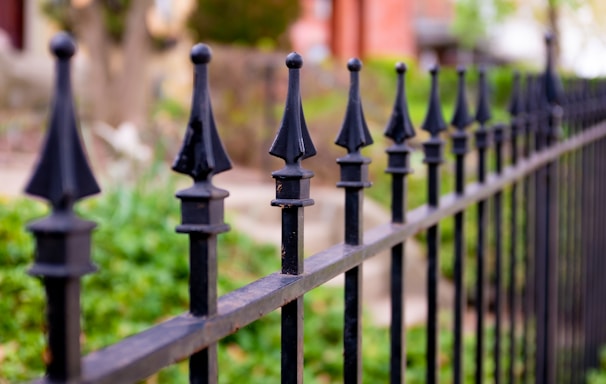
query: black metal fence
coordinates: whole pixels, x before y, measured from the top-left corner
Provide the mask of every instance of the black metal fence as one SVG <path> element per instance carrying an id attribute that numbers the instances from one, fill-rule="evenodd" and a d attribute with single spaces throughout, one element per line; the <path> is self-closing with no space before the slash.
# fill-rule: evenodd
<path id="1" fill-rule="evenodd" d="M 309 194 L 312 172 L 301 167 L 302 160 L 316 153 L 305 122 L 299 89 L 299 72 L 304 62 L 296 52 L 288 55 L 289 84 L 284 117 L 269 153 L 284 160 L 286 166 L 272 173 L 276 186 L 276 197 L 270 204 L 282 210 L 282 270 L 217 298 L 217 235 L 230 229 L 224 222 L 223 203 L 229 192 L 212 185 L 211 177 L 232 167 L 215 128 L 207 82 L 207 66 L 211 59 L 210 48 L 198 43 L 191 52 L 195 75 L 191 115 L 182 147 L 172 168 L 193 178 L 193 186 L 176 194 L 182 203 L 182 223 L 176 231 L 190 235 L 190 311 L 81 358 L 79 293 L 81 276 L 95 270 L 90 258 L 92 222 L 81 220 L 73 213 L 74 202 L 99 191 L 80 142 L 71 92 L 69 65 L 76 46 L 67 34 L 58 34 L 50 43 L 57 60 L 58 79 L 48 134 L 41 157 L 25 192 L 49 200 L 53 213 L 29 226 L 38 243 L 31 274 L 41 276 L 47 293 L 48 340 L 50 353 L 46 376 L 39 382 L 102 383 L 136 382 L 177 361 L 189 358 L 191 383 L 216 382 L 218 375 L 216 343 L 280 307 L 282 322 L 282 383 L 301 383 L 303 375 L 303 294 L 345 273 L 344 380 L 349 383 L 362 382 L 361 354 L 362 270 L 365 260 L 391 248 L 391 341 L 390 382 L 404 382 L 406 363 L 404 311 L 404 242 L 412 236 L 426 230 L 427 259 L 427 383 L 438 383 L 438 294 L 440 222 L 455 218 L 455 275 L 453 377 L 440 379 L 456 383 L 463 382 L 463 315 L 466 303 L 464 283 L 466 251 L 465 218 L 468 208 L 476 206 L 476 308 L 475 383 L 483 382 L 486 359 L 494 359 L 493 382 L 583 383 L 586 370 L 596 365 L 599 346 L 606 342 L 605 259 L 602 250 L 606 248 L 602 219 L 606 214 L 606 134 L 605 83 L 580 79 L 568 79 L 564 93 L 553 67 L 551 39 L 547 37 L 548 55 L 545 73 L 514 78 L 509 124 L 492 124 L 486 74 L 481 69 L 476 115 L 471 117 L 465 97 L 465 69 L 459 69 L 458 96 L 449 139 L 454 157 L 455 191 L 440 197 L 440 166 L 445 160 L 443 132 L 447 129 L 439 99 L 437 66 L 431 70 L 432 84 L 427 115 L 422 127 L 430 136 L 423 146 L 428 175 L 427 205 L 408 211 L 406 201 L 411 148 L 406 142 L 416 134 L 408 115 L 404 84 L 406 68 L 401 62 L 396 67 L 398 86 L 394 109 L 384 134 L 394 142 L 386 151 L 392 182 L 392 222 L 362 232 L 363 189 L 369 187 L 368 160 L 359 151 L 373 141 L 364 119 L 359 89 L 360 60 L 350 59 L 351 86 L 345 120 L 335 142 L 348 152 L 337 160 L 342 172 L 338 187 L 345 188 L 345 241 L 304 259 L 303 254 L 304 208 L 314 203 Z M 466 182 L 465 158 L 473 150 L 478 172 L 474 182 Z M 494 325 L 494 351 L 488 354 L 486 339 L 488 325 Z M 488 292 L 492 292 L 494 309 L 488 317 Z M 488 173 L 488 158 L 494 157 L 496 171 Z M 476 122 L 473 145 L 467 131 Z M 521 353 L 522 367 L 509 364 Z"/>

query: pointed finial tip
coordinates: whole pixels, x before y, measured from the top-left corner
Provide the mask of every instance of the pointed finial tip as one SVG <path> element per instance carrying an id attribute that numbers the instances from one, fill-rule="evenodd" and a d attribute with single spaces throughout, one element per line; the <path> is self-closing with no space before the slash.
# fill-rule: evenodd
<path id="1" fill-rule="evenodd" d="M 362 67 L 362 63 L 360 59 L 356 58 L 351 58 L 347 63 L 347 67 L 350 72 L 358 72 L 360 71 Z"/>
<path id="2" fill-rule="evenodd" d="M 60 32 L 51 39 L 50 48 L 52 52 L 57 58 L 62 59 L 67 59 L 71 58 L 74 54 L 76 50 L 76 44 L 72 36 L 65 32 Z"/>
<path id="3" fill-rule="evenodd" d="M 398 62 L 397 64 L 396 62 L 395 68 L 397 73 L 405 73 L 407 70 L 407 66 L 402 62 Z"/>
<path id="4" fill-rule="evenodd" d="M 434 76 L 438 74 L 439 70 L 439 66 L 440 65 L 436 64 L 432 66 L 429 71 L 432 76 Z"/>
<path id="5" fill-rule="evenodd" d="M 192 47 L 190 55 L 191 61 L 195 64 L 205 64 L 211 61 L 212 51 L 208 45 L 202 43 L 198 43 Z"/>
<path id="6" fill-rule="evenodd" d="M 457 68 L 457 73 L 461 76 L 465 74 L 467 69 L 466 66 L 462 65 L 459 65 Z"/>
<path id="7" fill-rule="evenodd" d="M 287 56 L 286 61 L 286 66 L 290 69 L 298 69 L 302 67 L 303 65 L 303 60 L 301 55 L 296 52 L 292 52 Z"/>
<path id="8" fill-rule="evenodd" d="M 545 40 L 546 44 L 551 45 L 554 39 L 554 36 L 552 32 L 547 32 L 545 35 Z"/>

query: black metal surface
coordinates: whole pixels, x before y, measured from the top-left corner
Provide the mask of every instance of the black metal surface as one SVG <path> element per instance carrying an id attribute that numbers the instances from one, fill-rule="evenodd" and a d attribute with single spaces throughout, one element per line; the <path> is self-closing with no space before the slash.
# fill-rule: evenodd
<path id="1" fill-rule="evenodd" d="M 482 200 L 477 203 L 477 250 L 476 254 L 477 260 L 476 303 L 476 339 L 475 362 L 475 383 L 482 383 L 484 374 L 484 351 L 485 331 L 484 318 L 486 301 L 485 296 L 485 267 L 486 228 L 487 224 L 486 209 L 486 201 Z M 479 74 L 479 89 L 478 104 L 475 119 L 479 124 L 479 126 L 475 133 L 476 146 L 478 159 L 477 161 L 478 167 L 477 177 L 479 183 L 486 184 L 486 151 L 489 146 L 489 134 L 486 128 L 486 124 L 490 118 L 490 111 L 488 103 L 488 89 L 485 70 L 483 67 Z"/>
<path id="2" fill-rule="evenodd" d="M 369 188 L 371 184 L 368 180 L 368 165 L 371 160 L 361 155 L 360 150 L 373 142 L 364 117 L 359 88 L 359 72 L 362 67 L 362 63 L 357 57 L 349 60 L 347 66 L 350 73 L 350 86 L 348 102 L 344 121 L 335 143 L 347 149 L 347 155 L 336 160 L 341 169 L 341 179 L 337 186 L 345 189 L 344 243 L 348 245 L 358 245 L 362 244 L 363 228 L 363 188 Z M 344 343 L 344 364 L 343 371 L 345 383 L 361 383 L 362 377 L 362 353 L 361 349 L 362 335 L 362 264 L 346 272 L 345 277 Z"/>
<path id="3" fill-rule="evenodd" d="M 454 318 L 453 377 L 453 384 L 463 383 L 463 318 L 465 311 L 465 260 L 466 256 L 465 245 L 464 210 L 454 214 L 455 229 L 454 236 L 454 282 L 455 286 L 454 309 Z M 459 195 L 464 194 L 465 180 L 465 156 L 468 151 L 468 135 L 465 130 L 472 124 L 473 120 L 469 113 L 465 90 L 465 68 L 461 67 L 458 70 L 458 83 L 456 107 L 450 124 L 456 128 L 451 136 L 452 142 L 452 151 L 455 156 L 455 193 Z"/>
<path id="4" fill-rule="evenodd" d="M 558 164 L 556 158 L 537 172 L 537 276 L 538 289 L 537 302 L 537 368 L 536 378 L 537 382 L 553 383 L 556 379 L 557 356 L 556 341 L 558 336 L 557 327 L 557 294 L 558 226 L 558 207 L 557 186 Z M 554 145 L 560 134 L 560 125 L 561 114 L 559 84 L 553 65 L 553 41 L 551 36 L 547 36 L 546 41 L 548 57 L 545 73 L 542 77 L 542 100 L 544 111 L 544 122 L 537 133 L 537 150 Z"/>
<path id="5" fill-rule="evenodd" d="M 502 336 L 502 281 L 503 271 L 502 264 L 503 238 L 502 234 L 503 228 L 503 219 L 502 215 L 503 209 L 503 195 L 502 191 L 498 191 L 494 196 L 494 216 L 495 260 L 494 295 L 495 317 L 495 328 L 494 357 L 495 363 L 494 378 L 495 384 L 501 383 L 502 373 L 502 350 L 501 346 Z M 505 140 L 504 135 L 505 126 L 502 124 L 496 124 L 493 129 L 493 139 L 495 147 L 496 173 L 498 175 L 502 172 L 503 164 L 503 144 Z"/>
<path id="6" fill-rule="evenodd" d="M 48 359 L 46 363 L 46 375 L 48 382 L 78 382 L 81 373 L 80 352 L 80 280 L 82 276 L 96 270 L 90 259 L 91 233 L 95 226 L 93 222 L 82 220 L 75 215 L 73 208 L 75 202 L 100 190 L 88 163 L 78 130 L 70 81 L 70 60 L 76 50 L 75 41 L 66 33 L 59 33 L 51 40 L 50 49 L 56 59 L 56 81 L 48 129 L 41 156 L 25 189 L 26 193 L 40 197 L 48 201 L 53 209 L 49 216 L 29 224 L 28 229 L 36 238 L 35 264 L 27 271 L 32 275 L 42 277 L 47 299 L 46 308 L 46 326 L 48 333 Z"/>
<path id="7" fill-rule="evenodd" d="M 535 280 L 534 276 L 535 266 L 534 237 L 535 210 L 536 206 L 534 200 L 535 188 L 535 175 L 531 174 L 523 180 L 524 209 L 523 232 L 526 246 L 523 247 L 525 276 L 524 289 L 523 334 L 522 338 L 523 342 L 522 355 L 523 366 L 522 377 L 522 383 L 531 382 L 533 377 L 535 344 L 532 340 L 534 333 L 533 321 L 534 315 L 534 304 Z M 527 75 L 525 83 L 525 101 L 524 105 L 525 111 L 525 124 L 523 152 L 525 159 L 529 159 L 534 150 L 535 135 L 537 123 L 535 107 L 536 101 L 535 89 L 536 83 L 531 75 Z"/>
<path id="8" fill-rule="evenodd" d="M 509 363 L 507 377 L 507 383 L 512 384 L 516 381 L 517 342 L 516 327 L 516 318 L 518 311 L 516 299 L 517 295 L 517 271 L 518 265 L 517 261 L 518 253 L 518 213 L 519 209 L 518 202 L 518 183 L 513 183 L 511 187 L 510 196 L 509 247 L 509 280 L 507 284 L 508 290 L 509 338 Z M 518 136 L 523 126 L 524 118 L 522 115 L 522 98 L 519 72 L 515 72 L 513 79 L 513 88 L 509 108 L 509 112 L 511 117 L 510 124 L 510 154 L 511 164 L 515 166 L 518 162 Z"/>
<path id="9" fill-rule="evenodd" d="M 272 200 L 271 205 L 280 207 L 282 211 L 282 239 L 281 244 L 282 274 L 296 276 L 304 273 L 303 235 L 304 207 L 315 203 L 310 197 L 310 179 L 314 173 L 301 167 L 301 160 L 313 156 L 316 152 L 308 132 L 303 113 L 300 94 L 299 71 L 303 64 L 302 56 L 293 52 L 286 57 L 286 65 L 289 69 L 288 90 L 285 110 L 281 125 L 270 150 L 271 155 L 282 158 L 285 162 L 285 167 L 271 174 L 276 183 L 276 199 Z M 284 302 L 282 309 L 282 330 L 281 349 L 282 383 L 303 383 L 303 291 L 300 295 Z"/>
<path id="10" fill-rule="evenodd" d="M 385 136 L 395 141 L 386 151 L 388 155 L 388 167 L 385 171 L 392 175 L 391 196 L 391 219 L 393 224 L 402 224 L 406 222 L 406 215 L 407 205 L 406 198 L 407 188 L 406 177 L 411 171 L 409 164 L 409 157 L 411 150 L 406 141 L 416 135 L 410 118 L 406 100 L 404 78 L 407 69 L 404 63 L 396 63 L 397 83 L 397 91 L 391 117 L 385 130 Z M 391 310 L 390 343 L 390 380 L 392 384 L 405 382 L 406 354 L 404 288 L 405 265 L 404 242 L 391 247 Z"/>
<path id="11" fill-rule="evenodd" d="M 427 203 L 429 210 L 438 207 L 440 191 L 439 178 L 439 166 L 443 161 L 443 142 L 439 136 L 442 131 L 446 130 L 446 124 L 442 115 L 438 86 L 438 74 L 439 70 L 437 65 L 430 70 L 431 77 L 431 90 L 428 109 L 422 128 L 430 134 L 429 140 L 423 143 L 425 157 L 424 161 L 428 166 Z M 427 270 L 427 338 L 426 359 L 427 363 L 426 380 L 427 384 L 434 384 L 438 382 L 438 345 L 439 341 L 438 316 L 439 244 L 439 227 L 437 223 L 427 228 L 427 259 L 428 263 Z"/>
<path id="12" fill-rule="evenodd" d="M 196 44 L 191 51 L 190 57 L 194 67 L 194 84 L 190 117 L 186 130 L 183 144 L 173 163 L 173 171 L 191 176 L 194 183 L 192 187 L 179 191 L 176 195 L 181 201 L 182 222 L 177 228 L 177 232 L 189 234 L 189 250 L 190 274 L 189 278 L 190 314 L 197 317 L 213 315 L 217 312 L 217 234 L 228 231 L 229 227 L 224 221 L 224 199 L 228 196 L 228 192 L 213 186 L 212 176 L 230 169 L 231 162 L 219 138 L 213 115 L 208 86 L 208 71 L 207 66 L 212 56 L 210 48 L 203 44 Z M 217 383 L 218 379 L 217 352 L 216 345 L 210 345 L 207 349 L 197 352 L 190 357 L 189 366 L 190 383 Z"/>

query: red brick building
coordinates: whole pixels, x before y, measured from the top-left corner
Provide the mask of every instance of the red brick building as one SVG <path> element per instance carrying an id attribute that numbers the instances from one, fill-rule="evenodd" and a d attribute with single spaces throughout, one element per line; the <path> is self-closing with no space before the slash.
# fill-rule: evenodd
<path id="1" fill-rule="evenodd" d="M 324 53 L 343 59 L 355 56 L 361 57 L 372 56 L 417 56 L 428 46 L 439 49 L 440 45 L 452 43 L 453 39 L 449 32 L 449 26 L 453 16 L 453 2 L 449 0 L 300 0 L 302 7 L 302 17 L 292 28 L 291 35 L 294 48 L 302 53 L 314 55 Z"/>

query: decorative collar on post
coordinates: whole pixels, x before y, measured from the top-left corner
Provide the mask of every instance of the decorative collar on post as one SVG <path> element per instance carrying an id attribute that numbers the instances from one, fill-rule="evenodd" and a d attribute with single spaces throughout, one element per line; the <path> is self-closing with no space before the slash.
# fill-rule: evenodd
<path id="1" fill-rule="evenodd" d="M 405 81 L 404 76 L 407 70 L 406 64 L 400 62 L 396 64 L 396 71 L 398 80 L 397 85 L 396 97 L 390 119 L 384 132 L 385 136 L 393 140 L 394 144 L 387 149 L 388 157 L 388 167 L 385 172 L 393 174 L 406 174 L 410 173 L 408 161 L 408 156 L 411 150 L 405 142 L 416 135 L 409 113 L 405 93 Z"/>
<path id="2" fill-rule="evenodd" d="M 220 140 L 214 120 L 208 87 L 208 74 L 207 65 L 211 59 L 211 50 L 206 44 L 196 44 L 191 51 L 191 60 L 194 65 L 194 86 L 190 117 L 182 146 L 174 161 L 172 168 L 176 172 L 192 176 L 194 183 L 192 187 L 178 192 L 176 196 L 182 200 L 182 224 L 176 228 L 178 232 L 188 233 L 199 232 L 214 234 L 227 231 L 229 227 L 223 221 L 223 199 L 229 195 L 227 191 L 215 187 L 212 183 L 212 176 L 225 171 L 231 169 L 231 162 Z M 209 201 L 208 205 L 198 203 L 203 201 Z"/>
<path id="3" fill-rule="evenodd" d="M 309 198 L 310 186 L 310 179 L 314 176 L 312 172 L 301 167 L 301 160 L 315 155 L 316 151 L 308 131 L 304 118 L 300 94 L 299 71 L 303 64 L 302 56 L 295 52 L 291 52 L 286 59 L 286 65 L 289 69 L 288 91 L 285 109 L 279 130 L 271 146 L 269 153 L 284 160 L 286 167 L 272 173 L 272 177 L 276 180 L 276 199 L 272 201 L 272 206 L 305 206 L 313 204 L 313 200 Z"/>
<path id="4" fill-rule="evenodd" d="M 360 152 L 361 148 L 372 144 L 373 140 L 368 129 L 364 116 L 360 95 L 359 86 L 359 72 L 362 67 L 362 63 L 357 57 L 349 60 L 347 66 L 350 73 L 350 86 L 348 103 L 345 118 L 340 131 L 335 141 L 336 144 L 347 149 L 347 155 L 338 159 L 337 162 L 341 167 L 341 181 L 337 183 L 337 187 L 346 187 L 361 188 L 368 187 L 372 184 L 368 181 L 368 166 L 370 159 L 363 157 Z"/>
<path id="5" fill-rule="evenodd" d="M 457 69 L 458 77 L 458 82 L 456 106 L 450 124 L 456 128 L 455 132 L 452 134 L 453 142 L 453 153 L 456 155 L 462 155 L 466 154 L 468 150 L 467 141 L 467 134 L 465 130 L 472 124 L 473 120 L 469 112 L 465 89 L 465 81 L 466 67 L 461 66 Z"/>
<path id="6" fill-rule="evenodd" d="M 47 299 L 46 308 L 49 358 L 46 369 L 47 381 L 52 382 L 79 382 L 81 368 L 80 357 L 80 277 L 96 269 L 90 259 L 91 233 L 95 226 L 94 222 L 82 220 L 73 213 L 73 206 L 76 201 L 101 191 L 89 166 L 78 130 L 70 81 L 70 59 L 76 51 L 75 41 L 66 33 L 62 32 L 52 38 L 50 48 L 57 60 L 57 76 L 49 126 L 42 154 L 31 178 L 26 187 L 25 192 L 48 200 L 52 206 L 52 212 L 50 216 L 30 224 L 28 228 L 36 237 L 36 248 L 35 261 L 29 273 L 43 278 Z"/>
<path id="7" fill-rule="evenodd" d="M 443 161 L 442 154 L 442 141 L 438 135 L 447 128 L 442 114 L 438 88 L 438 78 L 439 68 L 437 65 L 430 69 L 431 78 L 431 90 L 428 110 L 424 121 L 421 128 L 430 134 L 430 139 L 423 143 L 425 150 L 425 157 L 424 161 L 429 164 L 438 164 Z"/>
<path id="8" fill-rule="evenodd" d="M 90 231 L 96 226 L 92 222 L 80 220 L 74 215 L 73 206 L 75 202 L 85 197 L 98 193 L 100 189 L 90 168 L 78 131 L 70 80 L 70 60 L 76 50 L 75 42 L 68 33 L 62 32 L 53 37 L 50 44 L 51 50 L 57 59 L 57 76 L 49 126 L 42 154 L 26 187 L 25 192 L 48 200 L 52 206 L 52 212 L 49 217 L 30 224 L 28 228 L 35 234 L 38 240 L 38 246 L 35 263 L 29 272 L 34 275 L 61 277 L 71 277 L 80 276 L 95 270 L 90 260 Z M 46 242 L 48 233 L 55 233 L 63 238 L 65 252 L 54 252 Z M 86 241 L 80 244 L 76 249 L 67 245 L 75 241 Z"/>

